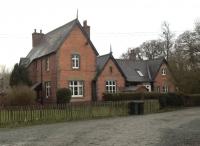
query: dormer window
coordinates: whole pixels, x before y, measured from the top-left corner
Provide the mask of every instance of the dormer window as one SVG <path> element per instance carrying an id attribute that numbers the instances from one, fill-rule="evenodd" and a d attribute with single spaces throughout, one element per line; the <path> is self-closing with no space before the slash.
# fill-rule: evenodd
<path id="1" fill-rule="evenodd" d="M 166 69 L 167 68 L 162 68 L 162 75 L 166 75 L 166 71 L 167 73 Z"/>
<path id="2" fill-rule="evenodd" d="M 79 69 L 80 67 L 80 55 L 76 54 L 73 54 L 72 57 L 72 69 Z"/>
<path id="3" fill-rule="evenodd" d="M 140 70 L 136 70 L 136 72 L 137 72 L 139 76 L 143 77 L 144 76 L 142 72 Z"/>

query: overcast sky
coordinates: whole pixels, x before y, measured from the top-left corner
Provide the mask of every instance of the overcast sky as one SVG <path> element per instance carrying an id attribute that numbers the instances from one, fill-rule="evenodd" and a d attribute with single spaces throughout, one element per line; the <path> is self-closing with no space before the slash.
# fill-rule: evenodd
<path id="1" fill-rule="evenodd" d="M 159 38 L 159 34 L 161 33 L 161 25 L 163 21 L 167 21 L 170 25 L 172 31 L 179 34 L 186 30 L 192 30 L 194 26 L 195 21 L 198 21 L 200 17 L 200 0 L 98 0 L 40 0 L 5 0 L 0 2 L 0 65 L 3 64 L 10 68 L 16 63 L 19 62 L 20 57 L 25 57 L 31 49 L 32 45 L 31 35 L 34 29 L 40 30 L 41 28 L 45 34 L 46 33 L 76 18 L 76 12 L 78 8 L 80 22 L 87 19 L 88 23 L 91 27 L 91 39 L 101 56 L 102 55 L 109 52 L 110 44 L 112 45 L 112 50 L 115 57 L 118 57 L 130 47 L 136 47 L 145 41 Z"/>

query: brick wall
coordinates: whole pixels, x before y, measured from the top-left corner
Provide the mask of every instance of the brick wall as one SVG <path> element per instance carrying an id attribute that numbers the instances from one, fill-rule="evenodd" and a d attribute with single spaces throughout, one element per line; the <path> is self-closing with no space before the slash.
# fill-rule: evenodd
<path id="1" fill-rule="evenodd" d="M 102 96 L 103 94 L 106 90 L 106 81 L 109 80 L 115 80 L 117 84 L 117 88 L 118 92 L 121 88 L 125 87 L 125 80 L 121 73 L 120 72 L 117 67 L 111 59 L 110 59 L 106 65 L 104 69 L 99 76 L 97 80 L 97 100 L 102 100 Z M 110 67 L 112 67 L 112 72 L 110 71 Z"/>
<path id="2" fill-rule="evenodd" d="M 162 92 L 162 87 L 165 83 L 168 87 L 169 88 L 169 92 L 175 92 L 175 86 L 173 78 L 166 64 L 164 63 L 163 63 L 160 68 L 158 73 L 155 79 L 154 86 L 154 91 L 157 92 L 157 88 L 160 87 L 160 91 Z M 166 75 L 162 75 L 162 68 L 166 68 Z"/>
<path id="3" fill-rule="evenodd" d="M 56 54 L 51 54 L 47 56 L 45 56 L 43 57 L 34 61 L 30 64 L 28 68 L 29 74 L 29 76 L 32 82 L 32 84 L 43 81 L 43 96 L 46 102 L 55 102 L 56 100 L 56 82 Z M 51 83 L 51 95 L 47 100 L 45 97 L 44 81 L 45 83 L 46 81 L 50 81 Z M 46 60 L 48 57 L 49 59 L 49 70 L 48 72 L 45 68 Z M 42 70 L 42 75 L 41 72 L 41 68 Z"/>
<path id="4" fill-rule="evenodd" d="M 67 39 L 64 42 L 61 46 L 57 53 L 58 62 L 57 75 L 58 84 L 58 88 L 64 87 L 68 87 L 70 79 L 71 80 L 80 80 L 84 82 L 84 96 L 82 97 L 76 98 L 78 97 L 72 97 L 72 102 L 75 101 L 90 101 L 92 97 L 92 81 L 94 78 L 96 74 L 96 54 L 87 41 L 87 40 L 78 26 L 76 26 L 71 32 Z M 72 68 L 71 56 L 76 53 L 80 55 L 80 69 L 75 70 L 73 69 Z"/>

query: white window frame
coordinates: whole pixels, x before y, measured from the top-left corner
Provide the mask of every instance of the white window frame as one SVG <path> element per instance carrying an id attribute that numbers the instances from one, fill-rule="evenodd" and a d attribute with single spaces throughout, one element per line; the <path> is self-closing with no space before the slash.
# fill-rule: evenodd
<path id="1" fill-rule="evenodd" d="M 162 74 L 162 75 L 166 75 L 167 73 L 167 69 L 166 68 L 162 68 L 162 72 L 161 70 Z"/>
<path id="2" fill-rule="evenodd" d="M 116 93 L 117 92 L 117 88 L 116 81 L 112 80 L 107 80 L 106 83 L 106 92 L 109 93 Z"/>
<path id="3" fill-rule="evenodd" d="M 72 80 L 74 81 L 69 81 L 69 88 L 71 91 L 72 97 L 83 97 L 84 93 L 84 85 L 83 81 L 77 80 Z M 77 91 L 77 95 L 75 90 L 75 88 Z"/>
<path id="4" fill-rule="evenodd" d="M 45 82 L 45 96 L 46 98 L 50 97 L 51 91 L 51 83 L 52 82 L 49 81 Z"/>
<path id="5" fill-rule="evenodd" d="M 49 61 L 49 57 L 47 57 L 45 61 L 45 67 L 46 71 L 49 71 L 50 67 L 48 66 L 50 65 Z"/>
<path id="6" fill-rule="evenodd" d="M 140 70 L 136 70 L 136 71 L 139 75 L 139 76 L 143 77 L 144 76 L 142 72 Z"/>
<path id="7" fill-rule="evenodd" d="M 149 92 L 153 91 L 151 89 L 151 85 L 149 84 L 145 84 L 143 85 L 147 88 L 148 92 Z"/>
<path id="8" fill-rule="evenodd" d="M 78 54 L 72 54 L 72 59 L 71 57 L 72 65 L 72 69 L 79 69 L 80 67 L 80 55 Z"/>
<path id="9" fill-rule="evenodd" d="M 162 93 L 168 93 L 169 91 L 169 87 L 167 85 L 163 85 L 162 88 Z"/>
<path id="10" fill-rule="evenodd" d="M 160 86 L 157 86 L 156 89 L 157 93 L 160 93 Z"/>

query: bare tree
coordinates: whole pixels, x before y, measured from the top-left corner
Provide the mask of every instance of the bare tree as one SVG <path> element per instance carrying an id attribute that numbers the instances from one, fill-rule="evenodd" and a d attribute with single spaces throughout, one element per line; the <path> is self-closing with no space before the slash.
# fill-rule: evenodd
<path id="1" fill-rule="evenodd" d="M 155 59 L 160 57 L 163 56 L 162 47 L 163 49 L 163 42 L 160 40 L 151 40 L 149 41 L 144 42 L 141 46 L 140 45 L 142 55 L 144 58 L 151 59 Z"/>
<path id="2" fill-rule="evenodd" d="M 137 48 L 129 48 L 126 52 L 122 54 L 120 58 L 124 59 L 135 60 L 133 61 L 139 60 L 143 60 L 143 59 L 140 47 L 135 47 Z"/>
<path id="3" fill-rule="evenodd" d="M 198 36 L 196 32 L 187 31 L 183 33 L 177 38 L 175 45 L 176 51 L 177 52 L 182 52 L 182 54 L 185 60 L 188 60 L 188 68 L 190 69 L 194 69 L 198 67 L 199 68 L 200 58 L 199 60 L 200 56 L 200 50 L 199 48 L 200 44 Z"/>
<path id="4" fill-rule="evenodd" d="M 163 42 L 164 42 L 163 51 L 167 61 L 169 59 L 170 49 L 171 49 L 173 45 L 173 41 L 172 40 L 174 36 L 174 35 L 171 31 L 169 25 L 169 23 L 168 23 L 165 21 L 163 22 L 161 27 L 162 31 L 161 37 Z"/>
<path id="5" fill-rule="evenodd" d="M 9 90 L 10 85 L 9 87 L 10 73 L 8 69 L 7 69 L 5 65 L 0 65 L 0 92 L 3 92 L 7 90 L 8 88 Z"/>

